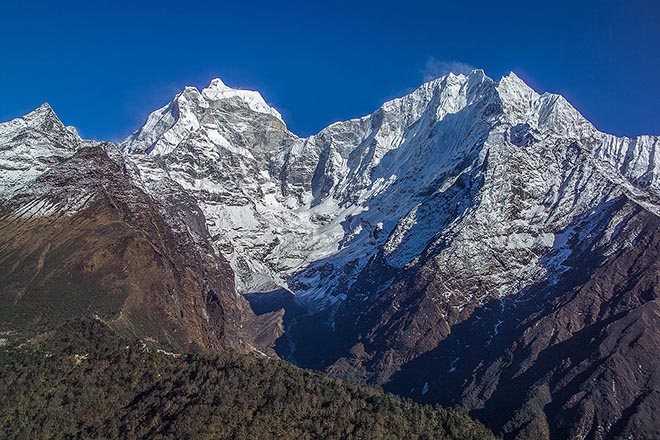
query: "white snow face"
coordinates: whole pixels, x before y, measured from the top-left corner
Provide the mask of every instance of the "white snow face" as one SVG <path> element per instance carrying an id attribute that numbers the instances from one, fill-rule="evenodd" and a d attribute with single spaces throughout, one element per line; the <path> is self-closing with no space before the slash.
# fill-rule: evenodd
<path id="1" fill-rule="evenodd" d="M 48 104 L 44 104 L 25 116 L 0 124 L 0 200 L 9 197 L 23 187 L 35 179 L 60 159 L 69 157 L 74 154 L 76 150 L 84 144 L 74 128 L 64 126 Z"/>
<path id="2" fill-rule="evenodd" d="M 427 83 L 408 95 L 385 103 L 370 116 L 333 124 L 310 138 L 300 138 L 288 131 L 281 117 L 257 92 L 231 89 L 216 79 L 203 91 L 187 87 L 171 103 L 150 115 L 145 125 L 119 145 L 135 166 L 135 177 L 160 203 L 167 204 L 173 191 L 186 191 L 197 202 L 217 250 L 228 257 L 237 275 L 237 286 L 243 293 L 288 288 L 312 309 L 322 309 L 346 298 L 354 281 L 375 255 L 395 272 L 430 257 L 451 270 L 471 274 L 482 291 L 499 296 L 509 295 L 534 282 L 558 276 L 565 269 L 561 263 L 570 253 L 565 244 L 574 232 L 566 227 L 624 194 L 656 214 L 660 214 L 657 151 L 659 137 L 618 138 L 599 132 L 559 95 L 537 93 L 512 73 L 496 83 L 478 69 L 467 75 L 449 75 Z M 452 294 L 451 280 L 447 280 L 447 295 Z"/>

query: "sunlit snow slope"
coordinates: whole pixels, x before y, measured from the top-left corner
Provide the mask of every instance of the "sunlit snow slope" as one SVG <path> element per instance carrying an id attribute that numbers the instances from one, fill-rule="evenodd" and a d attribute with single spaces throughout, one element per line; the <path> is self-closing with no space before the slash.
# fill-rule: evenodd
<path id="1" fill-rule="evenodd" d="M 286 287 L 313 308 L 322 308 L 343 299 L 368 260 L 378 253 L 395 269 L 414 263 L 422 253 L 434 252 L 439 262 L 463 271 L 468 264 L 481 285 L 490 284 L 501 296 L 520 290 L 520 284 L 558 275 L 569 250 L 561 248 L 569 231 L 562 231 L 574 218 L 623 192 L 658 214 L 658 137 L 619 138 L 599 132 L 560 95 L 536 93 L 513 73 L 496 82 L 477 69 L 467 76 L 451 74 L 427 83 L 408 95 L 385 103 L 370 116 L 333 124 L 310 138 L 299 138 L 288 130 L 279 113 L 267 104 L 258 92 L 230 89 L 217 78 L 203 91 L 188 86 L 171 103 L 150 115 L 146 124 L 119 145 L 134 160 L 145 188 L 156 197 L 176 185 L 193 194 L 204 214 L 217 250 L 228 257 L 236 273 L 239 289 L 247 293 Z M 508 199 L 512 181 L 524 175 L 522 205 L 511 208 Z M 538 264 L 541 257 L 551 260 L 551 264 Z M 516 257 L 506 258 L 515 249 Z"/>

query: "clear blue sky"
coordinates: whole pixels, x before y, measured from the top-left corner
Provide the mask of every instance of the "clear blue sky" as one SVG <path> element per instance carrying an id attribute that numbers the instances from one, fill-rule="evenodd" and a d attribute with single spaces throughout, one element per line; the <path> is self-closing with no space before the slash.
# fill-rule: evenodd
<path id="1" fill-rule="evenodd" d="M 660 0 L 449 1 L 328 1 L 325 6 L 313 1 L 215 1 L 66 1 L 3 0 L 0 6 L 0 121 L 17 117 L 48 100 L 65 123 L 77 126 L 85 137 L 119 140 L 139 126 L 149 112 L 167 103 L 185 84 L 204 88 L 212 77 L 221 77 L 229 86 L 256 89 L 283 114 L 290 128 L 301 136 L 313 133 L 332 122 L 369 113 L 387 99 L 406 93 L 423 82 L 425 76 L 441 74 L 450 64 L 480 67 L 495 80 L 512 69 L 538 90 L 562 93 L 601 130 L 621 135 L 660 134 Z"/>

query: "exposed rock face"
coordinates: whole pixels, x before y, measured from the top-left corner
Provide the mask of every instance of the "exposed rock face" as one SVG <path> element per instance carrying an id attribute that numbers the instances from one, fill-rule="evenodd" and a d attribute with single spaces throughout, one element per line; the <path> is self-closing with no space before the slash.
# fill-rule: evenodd
<path id="1" fill-rule="evenodd" d="M 42 174 L 17 184 L 15 179 L 7 184 L 13 195 L 0 203 L 0 300 L 3 304 L 0 316 L 5 331 L 27 331 L 61 324 L 65 320 L 94 314 L 116 329 L 177 350 L 218 350 L 231 347 L 244 351 L 255 351 L 255 338 L 264 344 L 260 349 L 267 351 L 278 331 L 272 329 L 270 342 L 262 334 L 267 318 L 277 322 L 274 316 L 255 318 L 245 300 L 235 293 L 233 272 L 228 262 L 213 250 L 200 212 L 193 202 L 189 211 L 183 205 L 168 223 L 153 199 L 133 183 L 123 158 L 114 145 L 86 143 L 67 132 L 49 107 L 41 107 L 22 120 L 0 125 L 0 130 L 21 126 L 22 132 L 4 137 L 2 145 L 8 161 L 18 162 L 19 153 L 29 148 L 38 151 L 27 164 L 45 164 Z M 184 221 L 191 225 L 199 224 L 194 236 L 182 225 Z"/>
<path id="2" fill-rule="evenodd" d="M 560 95 L 536 93 L 513 73 L 496 82 L 477 69 L 468 75 L 449 75 L 425 84 L 411 94 L 385 103 L 371 115 L 329 126 L 316 135 L 302 139 L 288 131 L 280 115 L 256 92 L 231 89 L 216 79 L 205 89 L 186 88 L 168 105 L 150 115 L 145 125 L 120 144 L 123 155 L 105 147 L 126 180 L 154 203 L 169 231 L 176 235 L 180 253 L 195 252 L 209 268 L 225 254 L 235 274 L 237 291 L 248 295 L 261 312 L 287 306 L 287 332 L 278 344 L 280 354 L 301 364 L 355 380 L 379 384 L 422 401 L 463 404 L 510 438 L 608 438 L 636 433 L 643 438 L 657 438 L 658 425 L 650 409 L 657 404 L 659 359 L 651 347 L 657 344 L 657 243 L 660 208 L 658 137 L 619 138 L 599 132 Z M 261 314 L 259 341 L 278 337 L 271 324 L 277 315 Z M 0 181 L 12 196 L 24 183 Z M 55 144 L 47 144 L 54 152 L 43 157 L 69 157 Z M 16 136 L 21 123 L 11 122 L 4 137 Z M 34 159 L 37 167 L 55 167 L 50 160 Z M 85 143 L 68 129 L 72 143 Z"/>

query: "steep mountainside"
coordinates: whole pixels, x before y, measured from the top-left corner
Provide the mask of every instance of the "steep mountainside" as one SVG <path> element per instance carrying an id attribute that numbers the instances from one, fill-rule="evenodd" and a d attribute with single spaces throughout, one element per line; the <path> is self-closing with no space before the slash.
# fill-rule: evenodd
<path id="1" fill-rule="evenodd" d="M 658 298 L 656 248 L 641 239 L 656 233 L 660 203 L 658 137 L 619 138 L 599 132 L 560 95 L 536 93 L 513 73 L 496 82 L 477 69 L 468 75 L 449 75 L 425 84 L 411 94 L 386 103 L 370 116 L 335 124 L 306 139 L 296 137 L 258 93 L 231 89 L 216 79 L 203 91 L 187 88 L 120 145 L 146 191 L 159 200 L 177 184 L 195 199 L 206 220 L 214 249 L 226 255 L 236 273 L 238 290 L 251 295 L 260 311 L 288 307 L 287 334 L 279 346 L 282 355 L 299 363 L 360 381 L 383 384 L 420 400 L 463 403 L 511 437 L 531 436 L 606 438 L 637 431 L 647 438 L 660 424 L 648 419 L 647 408 L 656 400 L 658 358 L 648 354 L 651 342 L 628 340 L 625 322 L 634 320 L 637 331 L 648 328 L 648 341 L 657 341 L 653 311 Z M 641 259 L 637 276 L 632 268 L 605 282 L 603 274 Z M 513 396 L 506 411 L 497 412 L 504 396 Z M 609 375 L 628 378 L 613 387 Z M 588 313 L 583 309 L 582 302 L 593 303 Z M 644 371 L 632 379 L 626 371 Z M 259 298 L 255 292 L 275 292 Z M 636 283 L 638 276 L 651 281 Z"/>
<path id="2" fill-rule="evenodd" d="M 276 316 L 255 317 L 244 299 L 235 294 L 232 267 L 208 245 L 208 235 L 203 227 L 195 232 L 207 236 L 197 240 L 172 218 L 168 222 L 152 198 L 132 182 L 123 158 L 114 145 L 81 141 L 75 133 L 66 129 L 48 106 L 44 105 L 24 118 L 0 125 L 0 141 L 5 168 L 29 172 L 3 174 L 0 181 L 11 195 L 0 201 L 0 324 L 9 336 L 35 332 L 81 316 L 97 316 L 122 333 L 134 335 L 178 351 L 201 350 L 215 351 L 229 347 L 251 352 L 259 347 L 265 351 L 278 332 Z M 186 219 L 188 224 L 204 224 L 203 217 L 194 204 Z"/>
<path id="3" fill-rule="evenodd" d="M 236 271 L 239 289 L 245 293 L 287 287 L 311 307 L 323 308 L 343 298 L 370 258 L 380 251 L 388 264 L 398 269 L 410 264 L 443 232 L 448 241 L 474 241 L 474 230 L 496 219 L 494 240 L 508 235 L 499 211 L 490 208 L 504 200 L 515 176 L 540 180 L 524 183 L 532 191 L 516 220 L 532 224 L 517 227 L 514 245 L 546 253 L 552 249 L 553 233 L 581 213 L 597 205 L 602 187 L 610 182 L 652 211 L 656 209 L 658 188 L 654 137 L 618 138 L 600 133 L 559 95 L 538 95 L 513 74 L 495 83 L 478 70 L 466 77 L 450 75 L 423 85 L 410 95 L 386 103 L 372 115 L 332 125 L 311 138 L 301 139 L 289 132 L 276 111 L 268 106 L 257 92 L 231 90 L 216 79 L 202 92 L 187 87 L 173 102 L 151 115 L 145 125 L 120 145 L 124 152 L 141 153 L 132 155 L 154 195 L 171 179 L 195 195 L 206 218 L 217 249 L 225 252 Z M 482 267 L 503 295 L 519 290 L 504 272 Z M 545 271 L 534 261 L 513 262 L 506 272 L 524 271 L 530 279 L 544 276 Z M 579 150 L 582 174 L 572 175 L 563 160 L 571 161 Z M 513 245 L 501 240 L 485 246 L 498 253 Z M 559 187 L 567 178 L 582 184 L 585 188 Z M 547 182 L 542 174 L 548 171 L 557 178 Z M 473 184 L 471 190 L 462 188 L 464 181 Z M 589 176 L 596 172 L 605 182 Z M 544 156 L 555 149 L 555 158 Z M 459 221 L 465 217 L 473 226 Z"/>
<path id="4" fill-rule="evenodd" d="M 653 409 L 659 404 L 660 377 L 656 366 L 660 364 L 660 356 L 655 348 L 660 334 L 659 283 L 660 219 L 621 197 L 588 216 L 590 227 L 584 226 L 572 244 L 573 254 L 565 262 L 570 268 L 556 284 L 539 282 L 510 299 L 494 301 L 475 310 L 469 318 L 452 326 L 447 334 L 437 337 L 438 345 L 404 366 L 392 378 L 385 388 L 397 392 L 418 394 L 420 400 L 451 404 L 460 402 L 495 429 L 521 438 L 658 438 L 660 427 Z M 405 298 L 414 302 L 418 312 L 407 314 L 411 324 L 423 312 L 429 316 L 432 312 L 425 303 L 441 288 L 437 269 L 426 267 L 412 277 Z M 384 370 L 406 350 L 394 348 L 387 353 L 368 360 Z M 378 345 L 381 334 L 366 337 L 366 346 Z M 349 362 L 353 368 L 361 363 L 357 355 Z M 415 278 L 424 276 L 432 280 L 421 284 Z M 610 219 L 619 217 L 613 229 Z"/>

